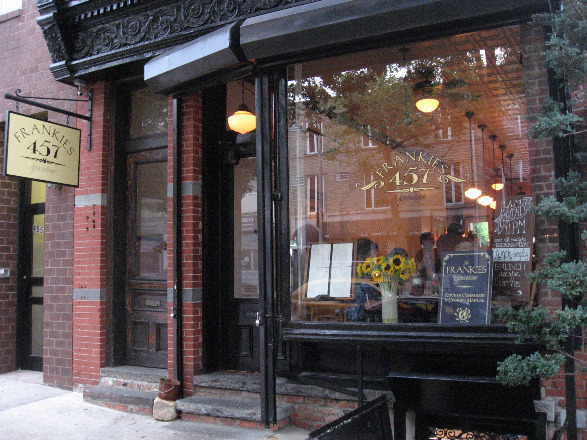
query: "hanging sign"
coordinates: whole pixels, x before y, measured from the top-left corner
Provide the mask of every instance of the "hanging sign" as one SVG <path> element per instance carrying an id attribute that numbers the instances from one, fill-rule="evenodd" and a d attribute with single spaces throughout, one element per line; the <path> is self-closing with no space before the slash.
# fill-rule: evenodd
<path id="1" fill-rule="evenodd" d="M 463 325 L 478 324 L 489 324 L 491 316 L 490 312 L 491 308 L 492 262 L 491 251 L 468 251 L 466 252 L 447 252 L 442 254 L 442 275 L 438 322 L 442 324 L 459 324 Z"/>
<path id="2" fill-rule="evenodd" d="M 5 175 L 77 187 L 79 183 L 79 171 L 81 130 L 63 125 L 44 121 L 13 112 L 8 111 L 6 120 L 4 162 L 4 171 Z"/>
<path id="3" fill-rule="evenodd" d="M 525 275 L 532 271 L 532 263 L 534 228 L 534 215 L 531 209 L 532 203 L 532 196 L 513 196 L 502 201 L 494 221 L 493 247 L 494 269 L 494 295 L 508 295 L 512 300 L 525 302 L 529 299 L 531 283 Z"/>

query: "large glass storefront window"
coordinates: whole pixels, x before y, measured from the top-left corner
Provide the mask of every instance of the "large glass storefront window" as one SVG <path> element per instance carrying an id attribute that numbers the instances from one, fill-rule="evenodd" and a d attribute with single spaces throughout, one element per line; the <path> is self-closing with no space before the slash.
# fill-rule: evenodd
<path id="1" fill-rule="evenodd" d="M 510 27 L 443 38 L 402 47 L 391 47 L 292 65 L 288 71 L 290 206 L 290 232 L 292 321 L 483 324 L 490 323 L 495 306 L 528 302 L 530 288 L 524 276 L 531 264 L 533 227 L 528 211 L 532 193 L 525 114 L 526 102 L 520 28 Z"/>

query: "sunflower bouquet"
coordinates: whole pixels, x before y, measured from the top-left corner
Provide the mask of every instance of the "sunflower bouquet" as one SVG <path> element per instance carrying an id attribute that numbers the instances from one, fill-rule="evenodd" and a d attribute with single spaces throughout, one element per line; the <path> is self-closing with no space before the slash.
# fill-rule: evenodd
<path id="1" fill-rule="evenodd" d="M 373 281 L 380 283 L 385 282 L 389 277 L 389 281 L 402 282 L 406 281 L 413 276 L 416 270 L 416 264 L 414 259 L 404 257 L 398 254 L 396 254 L 391 257 L 382 257 L 368 258 L 357 266 L 357 273 L 359 277 L 370 275 Z"/>
<path id="2" fill-rule="evenodd" d="M 410 279 L 414 274 L 416 270 L 416 265 L 415 260 L 395 253 L 393 256 L 383 257 L 368 258 L 357 266 L 357 273 L 359 277 L 367 276 L 371 276 L 373 281 L 378 283 L 382 294 L 382 322 L 387 323 L 398 323 L 397 306 L 397 293 L 398 285 Z"/>

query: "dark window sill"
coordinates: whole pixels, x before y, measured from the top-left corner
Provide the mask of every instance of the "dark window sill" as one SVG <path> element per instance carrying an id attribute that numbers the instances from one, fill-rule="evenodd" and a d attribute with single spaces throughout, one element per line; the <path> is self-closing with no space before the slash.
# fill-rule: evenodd
<path id="1" fill-rule="evenodd" d="M 522 349 L 534 350 L 539 347 L 534 344 L 519 344 L 515 342 L 517 336 L 508 332 L 506 326 L 502 325 L 459 326 L 453 325 L 423 324 L 379 324 L 361 323 L 345 324 L 301 322 L 295 322 L 289 324 L 283 331 L 284 340 L 303 342 L 331 342 L 366 345 L 374 345 L 378 344 L 414 346 L 415 343 L 439 346 L 449 343 L 455 345 L 477 347 L 493 347 L 497 350 L 503 349 L 505 344 L 511 351 L 513 344 Z"/>

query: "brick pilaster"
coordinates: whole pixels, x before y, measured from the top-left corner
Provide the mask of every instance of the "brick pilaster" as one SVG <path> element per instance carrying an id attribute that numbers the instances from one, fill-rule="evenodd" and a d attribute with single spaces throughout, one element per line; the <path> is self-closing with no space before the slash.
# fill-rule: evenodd
<path id="1" fill-rule="evenodd" d="M 45 262 L 44 279 L 44 327 L 43 350 L 43 377 L 45 383 L 68 389 L 72 389 L 72 364 L 73 360 L 72 333 L 73 325 L 72 321 L 73 313 L 72 293 L 73 271 L 73 222 L 74 189 L 69 187 L 47 189 L 47 194 L 45 210 L 45 239 L 46 243 L 44 257 Z"/>
<path id="2" fill-rule="evenodd" d="M 182 137 L 182 188 L 181 205 L 182 229 L 180 242 L 182 246 L 182 288 L 183 294 L 182 325 L 184 376 L 184 390 L 187 395 L 193 394 L 192 377 L 202 369 L 202 326 L 201 299 L 202 277 L 202 207 L 201 203 L 202 159 L 201 95 L 197 93 L 182 98 L 181 116 Z M 172 130 L 170 128 L 168 174 L 168 184 L 173 187 L 173 147 Z M 168 271 L 168 289 L 173 289 L 173 250 L 171 245 L 168 249 L 169 273 Z M 174 324 L 170 319 L 169 324 L 169 367 L 173 369 L 172 329 Z M 168 234 L 172 237 L 172 208 L 173 200 L 171 196 L 168 201 Z"/>
<path id="3" fill-rule="evenodd" d="M 73 343 L 73 388 L 97 384 L 100 376 L 100 369 L 106 365 L 107 313 L 106 305 L 107 247 L 107 181 L 109 165 L 110 132 L 111 128 L 110 101 L 113 90 L 111 84 L 104 82 L 93 85 L 93 98 L 92 137 L 91 152 L 85 149 L 86 124 L 82 124 L 82 145 L 80 163 L 80 187 L 75 191 L 74 230 L 75 249 L 73 271 L 73 326 L 74 330 Z M 85 109 L 77 109 L 83 113 Z"/>

